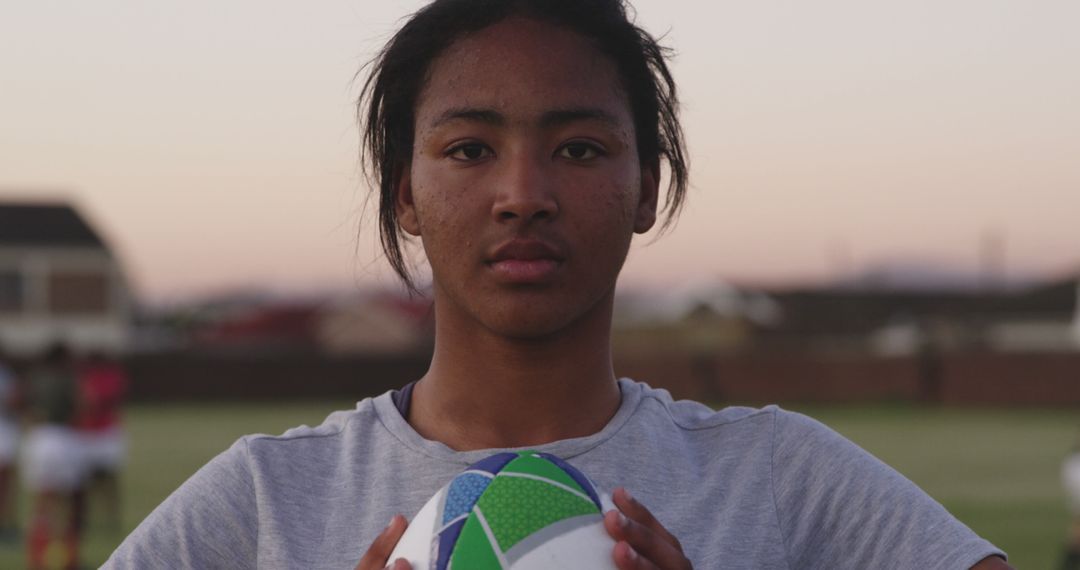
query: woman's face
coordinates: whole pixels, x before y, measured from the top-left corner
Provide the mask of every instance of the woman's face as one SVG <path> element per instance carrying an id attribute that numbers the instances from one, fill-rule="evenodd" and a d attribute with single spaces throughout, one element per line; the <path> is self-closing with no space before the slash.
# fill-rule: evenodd
<path id="1" fill-rule="evenodd" d="M 505 337 L 534 338 L 554 334 L 590 315 L 606 317 L 616 280 L 635 232 L 645 232 L 654 224 L 658 183 L 657 165 L 642 165 L 638 158 L 631 112 L 613 64 L 576 33 L 531 20 L 512 18 L 458 40 L 434 61 L 416 107 L 414 155 L 398 187 L 398 219 L 404 231 L 420 237 L 433 272 L 436 305 L 440 319 L 453 319 L 463 326 L 478 325 Z"/>

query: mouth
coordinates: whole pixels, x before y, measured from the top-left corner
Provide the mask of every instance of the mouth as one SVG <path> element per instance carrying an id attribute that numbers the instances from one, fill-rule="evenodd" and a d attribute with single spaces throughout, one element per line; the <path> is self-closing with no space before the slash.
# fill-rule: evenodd
<path id="1" fill-rule="evenodd" d="M 498 280 L 510 284 L 540 284 L 551 280 L 565 261 L 565 256 L 558 247 L 544 241 L 529 239 L 513 239 L 499 246 L 489 257 L 486 264 Z"/>

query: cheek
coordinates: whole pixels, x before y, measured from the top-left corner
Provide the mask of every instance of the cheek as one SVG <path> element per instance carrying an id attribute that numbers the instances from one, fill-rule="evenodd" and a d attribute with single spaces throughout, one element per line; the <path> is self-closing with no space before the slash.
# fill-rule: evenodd
<path id="1" fill-rule="evenodd" d="M 432 232 L 441 232 L 455 224 L 455 214 L 459 214 L 466 194 L 466 184 L 421 165 L 414 168 L 412 182 L 413 201 L 422 235 Z"/>
<path id="2" fill-rule="evenodd" d="M 470 251 L 476 242 L 476 235 L 481 223 L 477 216 L 481 214 L 475 192 L 470 192 L 470 184 L 444 171 L 422 166 L 413 169 L 413 199 L 421 241 L 428 262 L 437 275 L 455 271 L 452 267 L 459 266 L 470 258 L 462 253 Z"/>
<path id="3" fill-rule="evenodd" d="M 607 237 L 606 242 L 619 241 L 628 238 L 623 234 L 632 234 L 638 196 L 637 178 L 630 175 L 599 180 L 584 194 L 590 198 L 579 205 L 583 214 L 579 220 L 591 228 L 590 233 L 594 232 Z"/>

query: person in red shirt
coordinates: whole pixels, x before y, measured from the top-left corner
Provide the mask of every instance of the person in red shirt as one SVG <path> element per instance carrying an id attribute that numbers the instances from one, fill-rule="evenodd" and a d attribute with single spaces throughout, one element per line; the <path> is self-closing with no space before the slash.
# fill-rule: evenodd
<path id="1" fill-rule="evenodd" d="M 79 369 L 79 412 L 76 423 L 84 453 L 85 467 L 88 479 L 86 488 L 88 494 L 99 495 L 105 510 L 109 528 L 119 531 L 119 475 L 126 453 L 126 440 L 121 423 L 121 408 L 127 388 L 127 378 L 122 366 L 116 361 L 101 354 L 91 354 Z"/>

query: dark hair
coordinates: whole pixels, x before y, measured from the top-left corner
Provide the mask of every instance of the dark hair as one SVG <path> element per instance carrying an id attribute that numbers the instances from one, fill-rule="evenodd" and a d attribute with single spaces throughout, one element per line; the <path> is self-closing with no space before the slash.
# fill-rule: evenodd
<path id="1" fill-rule="evenodd" d="M 381 245 L 393 269 L 410 289 L 414 288 L 401 248 L 402 237 L 396 214 L 396 187 L 412 156 L 416 101 L 427 80 L 430 64 L 451 44 L 464 35 L 483 29 L 514 15 L 555 24 L 585 36 L 614 63 L 631 108 L 640 160 L 647 164 L 665 158 L 669 169 L 669 183 L 661 232 L 671 226 L 681 208 L 686 193 L 688 173 L 675 84 L 665 60 L 669 51 L 628 18 L 625 0 L 435 0 L 414 14 L 373 60 L 357 104 L 358 119 L 361 125 L 361 161 L 368 178 L 379 187 L 379 220 Z"/>

